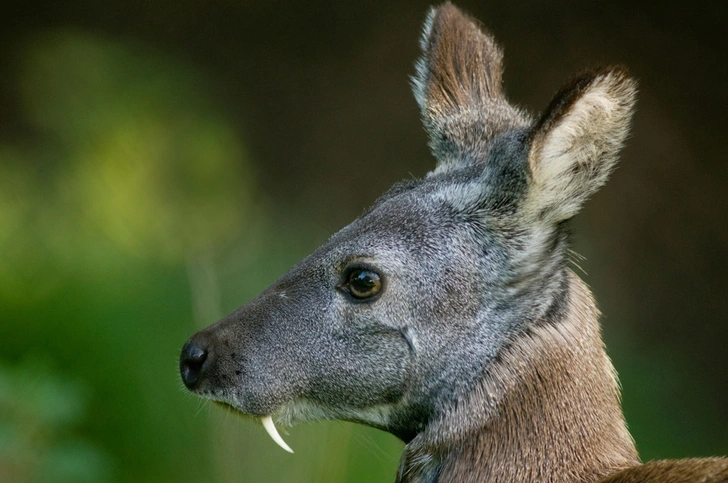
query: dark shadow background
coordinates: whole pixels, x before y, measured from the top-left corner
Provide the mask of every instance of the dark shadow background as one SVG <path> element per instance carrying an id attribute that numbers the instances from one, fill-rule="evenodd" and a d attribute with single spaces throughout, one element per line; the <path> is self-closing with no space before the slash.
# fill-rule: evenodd
<path id="1" fill-rule="evenodd" d="M 359 213 L 397 179 L 423 175 L 434 166 L 409 86 L 421 27 L 429 2 L 82 1 L 5 3 L 0 23 L 0 481 L 383 481 L 393 479 L 401 444 L 388 435 L 338 422 L 294 428 L 289 440 L 297 455 L 284 454 L 252 423 L 242 423 L 185 395 L 177 380 L 176 357 L 188 335 L 245 302 Z M 605 338 L 623 384 L 625 413 L 644 459 L 728 453 L 728 164 L 724 155 L 728 118 L 728 3 L 707 1 L 615 2 L 462 1 L 457 4 L 483 22 L 505 48 L 505 90 L 513 103 L 537 113 L 570 75 L 597 64 L 625 63 L 641 85 L 632 133 L 618 170 L 574 222 L 575 250 L 587 258 L 579 263 L 602 308 Z"/>

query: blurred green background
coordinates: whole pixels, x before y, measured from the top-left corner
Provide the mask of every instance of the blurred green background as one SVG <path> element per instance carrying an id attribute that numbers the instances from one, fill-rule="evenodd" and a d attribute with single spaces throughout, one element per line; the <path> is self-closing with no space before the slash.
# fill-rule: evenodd
<path id="1" fill-rule="evenodd" d="M 425 173 L 434 166 L 408 85 L 427 2 L 353 1 L 344 2 L 108 1 L 5 2 L 0 24 L 0 482 L 265 482 L 392 481 L 402 444 L 385 433 L 345 423 L 323 423 L 292 428 L 287 440 L 297 453 L 289 456 L 274 445 L 258 425 L 231 415 L 184 393 L 176 367 L 180 348 L 189 335 L 247 301 L 361 211 L 396 180 Z M 506 49 L 506 93 L 519 105 L 536 113 L 569 75 L 591 65 L 617 62 L 626 64 L 640 81 L 641 93 L 632 136 L 618 171 L 575 222 L 575 250 L 587 257 L 580 264 L 602 307 L 605 338 L 622 380 L 627 418 L 643 458 L 728 454 L 728 164 L 724 153 L 728 119 L 728 42 L 728 2 L 633 2 L 619 0 L 610 2 L 463 1 L 458 4 L 484 22 Z"/>

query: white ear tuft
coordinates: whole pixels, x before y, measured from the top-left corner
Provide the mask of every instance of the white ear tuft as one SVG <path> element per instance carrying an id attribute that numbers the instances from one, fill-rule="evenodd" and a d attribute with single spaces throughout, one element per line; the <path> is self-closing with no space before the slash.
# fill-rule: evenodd
<path id="1" fill-rule="evenodd" d="M 532 143 L 529 155 L 529 164 L 532 182 L 525 208 L 533 214 L 556 223 L 570 218 L 578 212 L 585 200 L 603 185 L 616 164 L 619 152 L 627 135 L 636 95 L 636 84 L 622 67 L 613 67 L 588 73 L 571 82 L 557 94 L 532 131 Z"/>

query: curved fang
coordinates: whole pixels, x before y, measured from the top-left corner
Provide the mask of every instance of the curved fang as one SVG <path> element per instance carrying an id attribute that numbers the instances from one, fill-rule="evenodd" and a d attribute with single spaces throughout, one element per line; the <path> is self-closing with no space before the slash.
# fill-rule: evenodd
<path id="1" fill-rule="evenodd" d="M 262 424 L 269 435 L 279 446 L 289 453 L 293 453 L 293 451 L 285 442 L 281 437 L 278 432 L 272 420 L 272 416 L 266 416 L 261 419 Z"/>

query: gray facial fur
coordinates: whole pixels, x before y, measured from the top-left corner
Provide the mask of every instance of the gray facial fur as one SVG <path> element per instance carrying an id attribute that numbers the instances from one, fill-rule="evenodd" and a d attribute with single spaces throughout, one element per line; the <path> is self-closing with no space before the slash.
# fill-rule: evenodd
<path id="1" fill-rule="evenodd" d="M 521 287 L 511 251 L 521 235 L 505 233 L 490 226 L 481 211 L 493 209 L 508 210 L 500 192 L 492 200 L 481 195 L 485 176 L 480 165 L 399 185 L 381 198 L 366 214 L 338 233 L 257 298 L 202 333 L 220 346 L 214 370 L 197 390 L 201 395 L 224 401 L 246 413 L 260 416 L 275 413 L 282 423 L 291 424 L 310 417 L 340 418 L 368 423 L 390 431 L 407 440 L 425 426 L 439 406 L 455 400 L 487 368 L 487 361 L 497 355 L 500 347 L 549 307 L 539 303 L 522 303 L 532 299 L 531 290 L 542 290 L 542 286 Z M 368 267 L 381 275 L 385 287 L 374 301 L 359 301 L 337 288 L 352 267 Z M 456 190 L 462 196 L 478 196 L 472 204 L 448 201 Z M 524 152 L 515 149 L 513 162 L 525 165 Z"/>

